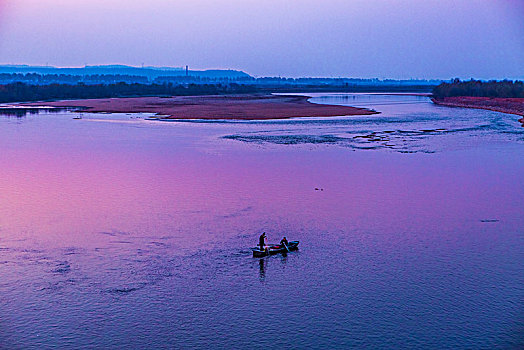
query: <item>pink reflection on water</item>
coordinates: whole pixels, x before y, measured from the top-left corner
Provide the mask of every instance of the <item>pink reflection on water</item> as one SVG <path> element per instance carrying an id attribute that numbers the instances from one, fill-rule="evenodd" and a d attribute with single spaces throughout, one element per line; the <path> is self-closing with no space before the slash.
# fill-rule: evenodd
<path id="1" fill-rule="evenodd" d="M 100 347 L 144 341 L 161 346 L 175 333 L 185 339 L 216 339 L 216 329 L 223 335 L 232 329 L 250 340 L 262 326 L 274 333 L 283 328 L 302 331 L 304 319 L 310 329 L 324 329 L 327 335 L 336 327 L 357 320 L 346 339 L 368 333 L 378 340 L 404 333 L 408 342 L 415 336 L 439 340 L 443 327 L 454 326 L 453 342 L 463 334 L 492 340 L 494 326 L 505 329 L 518 318 L 521 277 L 522 236 L 523 158 L 509 146 L 423 154 L 405 154 L 369 151 L 356 152 L 340 147 L 249 146 L 220 139 L 216 126 L 98 123 L 67 124 L 71 116 L 41 119 L 32 117 L 19 123 L 0 123 L 0 262 L 2 295 L 8 300 L 1 317 L 16 340 L 50 342 L 75 324 L 91 324 L 93 329 L 78 334 L 78 342 L 92 345 L 92 337 Z M 275 256 L 260 263 L 248 251 L 261 231 L 266 231 L 273 242 L 284 236 L 301 241 L 301 250 L 286 257 Z M 138 325 L 148 332 L 132 340 L 129 335 Z M 195 327 L 179 328 L 185 319 L 194 320 Z M 92 336 L 108 333 L 116 335 L 108 339 Z M 209 328 L 209 319 L 216 321 L 219 328 Z M 293 311 L 281 318 L 282 307 Z M 460 326 L 480 319 L 465 330 Z M 269 306 L 261 311 L 260 300 Z M 406 318 L 417 324 L 405 325 Z M 261 312 L 265 317 L 252 319 Z"/>
<path id="2" fill-rule="evenodd" d="M 99 232 L 117 231 L 139 236 L 164 234 L 173 237 L 181 248 L 189 248 L 230 238 L 241 232 L 256 234 L 255 229 L 267 230 L 280 235 L 279 230 L 301 230 L 329 231 L 340 227 L 348 232 L 370 231 L 386 233 L 419 231 L 427 236 L 434 232 L 459 230 L 465 225 L 478 224 L 479 220 L 494 218 L 510 222 L 519 216 L 518 204 L 523 192 L 514 189 L 519 177 L 511 169 L 511 162 L 474 154 L 431 155 L 413 156 L 355 153 L 335 151 L 315 152 L 252 152 L 218 157 L 195 152 L 161 151 L 157 149 L 94 149 L 89 145 L 83 150 L 76 145 L 74 151 L 56 150 L 52 153 L 31 148 L 13 150 L 2 156 L 0 163 L 0 186 L 3 195 L 0 203 L 1 225 L 9 239 L 25 238 L 57 245 L 78 244 L 88 246 L 100 246 Z M 493 166 L 486 166 L 486 160 L 493 162 Z"/>

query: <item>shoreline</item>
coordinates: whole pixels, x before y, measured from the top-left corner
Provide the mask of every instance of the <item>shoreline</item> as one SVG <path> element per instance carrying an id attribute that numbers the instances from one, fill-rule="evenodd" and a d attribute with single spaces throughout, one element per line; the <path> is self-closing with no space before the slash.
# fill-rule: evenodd
<path id="1" fill-rule="evenodd" d="M 169 119 L 217 119 L 252 120 L 286 119 L 300 117 L 325 117 L 378 114 L 379 112 L 364 108 L 344 106 L 318 104 L 309 102 L 310 96 L 285 95 L 250 94 L 243 94 L 239 95 L 213 95 L 191 96 L 149 97 L 114 98 L 94 99 L 66 100 L 46 102 L 19 103 L 18 106 L 34 107 L 43 106 L 82 109 L 89 112 L 98 113 L 155 113 L 158 120 Z"/>
<path id="2" fill-rule="evenodd" d="M 523 117 L 518 120 L 524 128 L 524 98 L 502 98 L 482 97 L 460 96 L 455 97 L 435 98 L 431 99 L 434 104 L 450 107 L 457 107 L 479 109 L 489 110 L 504 113 L 517 115 Z"/>

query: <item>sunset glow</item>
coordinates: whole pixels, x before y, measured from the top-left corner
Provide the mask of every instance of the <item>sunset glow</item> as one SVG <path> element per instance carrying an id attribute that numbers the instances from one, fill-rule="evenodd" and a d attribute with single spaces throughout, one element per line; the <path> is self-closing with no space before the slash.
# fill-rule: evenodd
<path id="1" fill-rule="evenodd" d="M 317 1 L 247 1 L 243 0 L 221 1 L 202 0 L 192 1 L 127 1 L 3 0 L 10 5 L 3 17 L 0 63 L 23 63 L 37 65 L 76 66 L 117 63 L 134 65 L 177 66 L 189 65 L 195 68 L 235 68 L 255 75 L 310 76 L 342 76 L 390 78 L 522 78 L 524 70 L 524 4 L 520 1 L 494 1 L 486 0 L 464 1 L 445 0 L 433 1 L 406 0 L 394 2 L 382 0 L 368 1 L 327 0 L 319 7 Z"/>
<path id="2" fill-rule="evenodd" d="M 524 214 L 524 0 L 0 0 L 0 349 L 476 349 L 524 349 Z"/>

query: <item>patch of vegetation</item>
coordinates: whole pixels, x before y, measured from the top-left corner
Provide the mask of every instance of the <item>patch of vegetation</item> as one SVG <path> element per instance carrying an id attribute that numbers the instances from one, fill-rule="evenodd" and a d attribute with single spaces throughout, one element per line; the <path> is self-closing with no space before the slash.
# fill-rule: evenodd
<path id="1" fill-rule="evenodd" d="M 518 98 L 524 98 L 524 82 L 520 81 L 511 81 L 507 80 L 499 81 L 486 81 L 475 80 L 463 81 L 456 79 L 449 83 L 443 83 L 437 86 L 433 90 L 433 96 L 437 98 L 460 96 L 485 97 Z"/>
<path id="2" fill-rule="evenodd" d="M 127 97 L 156 96 L 174 96 L 207 95 L 239 93 L 250 93 L 256 91 L 254 87 L 236 84 L 202 84 L 176 85 L 171 83 L 161 84 L 143 84 L 135 83 L 131 84 L 125 83 L 88 85 L 83 83 L 73 84 L 65 84 L 31 85 L 19 82 L 5 85 L 0 85 L 0 102 L 14 102 L 41 101 L 63 99 L 85 99 L 104 98 Z"/>

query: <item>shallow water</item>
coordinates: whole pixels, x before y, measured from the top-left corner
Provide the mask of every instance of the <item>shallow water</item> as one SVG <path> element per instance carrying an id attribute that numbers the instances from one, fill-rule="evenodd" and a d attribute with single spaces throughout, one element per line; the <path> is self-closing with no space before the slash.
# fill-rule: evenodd
<path id="1" fill-rule="evenodd" d="M 524 132 L 515 116 L 488 111 L 433 106 L 426 97 L 355 94 L 313 94 L 312 102 L 345 104 L 377 109 L 380 115 L 270 121 L 168 122 L 146 121 L 146 115 L 82 113 L 82 120 L 74 120 L 75 113 L 65 112 L 0 117 L 0 348 L 105 348 L 109 347 L 190 348 L 265 348 L 279 346 L 286 348 L 515 348 L 523 345 L 524 313 L 523 218 Z M 301 241 L 299 252 L 262 259 L 252 259 L 250 249 L 264 230 L 273 242 L 284 236 Z"/>

